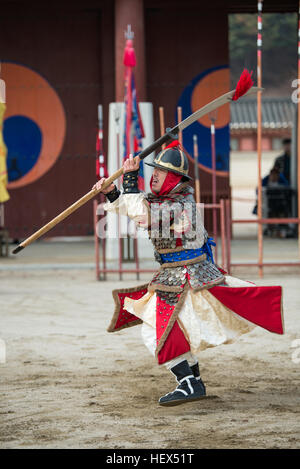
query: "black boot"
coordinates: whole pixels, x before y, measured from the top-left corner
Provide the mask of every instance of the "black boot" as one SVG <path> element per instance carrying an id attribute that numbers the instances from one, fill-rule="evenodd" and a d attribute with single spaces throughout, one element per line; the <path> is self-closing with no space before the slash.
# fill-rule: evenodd
<path id="1" fill-rule="evenodd" d="M 196 379 L 186 359 L 184 361 L 175 366 L 171 368 L 171 372 L 175 375 L 176 379 L 179 384 L 176 389 L 172 392 L 167 394 L 159 399 L 159 404 L 166 406 L 173 406 L 181 404 L 187 402 L 193 401 L 201 399 L 205 396 L 205 388 L 202 382 Z"/>
<path id="2" fill-rule="evenodd" d="M 190 366 L 191 369 L 195 378 L 197 379 L 200 378 L 200 371 L 198 362 L 192 366 Z"/>
<path id="3" fill-rule="evenodd" d="M 204 392 L 204 395 L 206 395 L 206 389 L 204 384 L 200 376 L 200 371 L 198 361 L 196 364 L 190 367 L 192 371 L 194 376 L 199 383 L 200 383 L 203 388 Z"/>

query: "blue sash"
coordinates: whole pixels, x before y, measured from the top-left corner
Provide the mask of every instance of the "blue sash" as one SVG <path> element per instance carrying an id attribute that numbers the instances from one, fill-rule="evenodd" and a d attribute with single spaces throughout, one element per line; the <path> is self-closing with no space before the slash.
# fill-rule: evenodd
<path id="1" fill-rule="evenodd" d="M 213 240 L 213 238 L 208 238 L 207 242 L 199 249 L 189 249 L 177 252 L 162 254 L 160 254 L 162 262 L 165 263 L 177 262 L 186 260 L 190 260 L 200 256 L 206 254 L 208 260 L 209 260 L 214 264 L 213 254 L 211 246 L 215 246 L 217 244 Z"/>

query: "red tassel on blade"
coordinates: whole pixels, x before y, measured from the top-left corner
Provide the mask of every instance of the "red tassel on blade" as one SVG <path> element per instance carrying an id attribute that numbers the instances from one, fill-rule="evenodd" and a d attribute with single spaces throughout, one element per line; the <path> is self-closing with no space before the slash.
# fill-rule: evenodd
<path id="1" fill-rule="evenodd" d="M 254 83 L 251 77 L 253 72 L 252 70 L 251 73 L 246 69 L 244 69 L 237 84 L 234 95 L 233 94 L 232 100 L 237 100 L 242 96 L 252 87 Z"/>

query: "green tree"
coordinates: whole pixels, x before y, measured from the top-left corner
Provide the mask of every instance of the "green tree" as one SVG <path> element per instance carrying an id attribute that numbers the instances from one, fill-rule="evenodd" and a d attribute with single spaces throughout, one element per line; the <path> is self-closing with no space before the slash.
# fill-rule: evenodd
<path id="1" fill-rule="evenodd" d="M 274 14 L 263 14 L 262 69 L 262 83 L 268 94 L 291 94 L 291 81 L 297 77 L 297 13 L 288 13 L 284 14 L 276 13 Z M 229 44 L 231 75 L 232 84 L 236 83 L 239 76 L 244 67 L 253 70 L 253 76 L 256 81 L 257 64 L 257 14 L 235 14 L 229 16 Z"/>

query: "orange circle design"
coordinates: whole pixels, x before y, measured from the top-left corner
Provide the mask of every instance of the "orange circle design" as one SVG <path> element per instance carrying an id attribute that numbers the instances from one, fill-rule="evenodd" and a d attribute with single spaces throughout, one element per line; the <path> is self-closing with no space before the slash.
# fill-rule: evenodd
<path id="1" fill-rule="evenodd" d="M 213 100 L 227 92 L 230 88 L 230 77 L 229 68 L 217 70 L 207 75 L 202 79 L 199 82 L 195 87 L 191 99 L 191 106 L 193 112 L 204 106 Z M 221 128 L 227 125 L 230 120 L 230 107 L 228 103 L 217 110 L 213 115 L 216 117 L 215 128 Z M 209 115 L 206 115 L 198 120 L 203 126 L 210 128 L 211 122 Z"/>
<path id="2" fill-rule="evenodd" d="M 6 102 L 7 108 L 4 118 L 20 115 L 30 118 L 38 125 L 42 133 L 42 145 L 39 157 L 33 168 L 26 174 L 18 180 L 8 184 L 8 189 L 18 188 L 34 182 L 46 173 L 55 163 L 63 147 L 66 131 L 66 118 L 64 109 L 60 99 L 55 91 L 47 81 L 36 72 L 22 65 L 4 62 L 1 63 L 1 78 L 6 82 Z"/>

